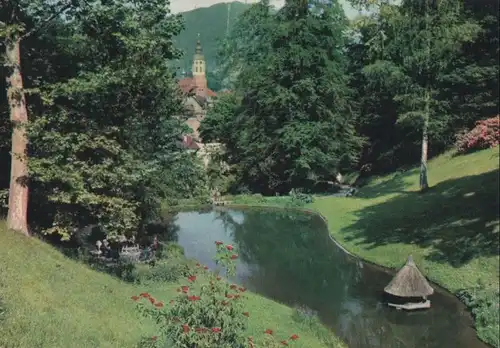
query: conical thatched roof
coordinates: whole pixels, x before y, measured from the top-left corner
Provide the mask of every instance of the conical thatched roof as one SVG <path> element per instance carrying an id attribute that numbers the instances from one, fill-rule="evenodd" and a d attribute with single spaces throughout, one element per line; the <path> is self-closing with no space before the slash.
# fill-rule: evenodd
<path id="1" fill-rule="evenodd" d="M 434 290 L 419 270 L 413 261 L 411 254 L 406 263 L 399 271 L 388 285 L 384 289 L 385 292 L 392 295 L 400 297 L 424 297 L 433 294 Z"/>

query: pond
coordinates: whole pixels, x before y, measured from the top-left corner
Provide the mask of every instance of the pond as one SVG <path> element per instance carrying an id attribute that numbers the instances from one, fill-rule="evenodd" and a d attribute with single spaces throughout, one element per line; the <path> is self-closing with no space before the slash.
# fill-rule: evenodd
<path id="1" fill-rule="evenodd" d="M 262 209 L 217 209 L 195 212 L 178 212 L 174 220 L 179 244 L 183 246 L 187 257 L 196 259 L 215 270 L 213 259 L 216 251 L 214 241 L 218 240 L 238 246 L 240 256 L 237 266 L 236 282 L 261 295 L 293 307 L 305 307 L 316 312 L 323 323 L 330 328 L 352 348 L 382 347 L 387 348 L 482 348 L 488 347 L 477 339 L 471 318 L 463 305 L 454 297 L 438 289 L 431 297 L 432 308 L 422 312 L 409 312 L 394 310 L 381 303 L 382 288 L 391 280 L 391 274 L 376 267 L 364 263 L 346 254 L 330 240 L 326 225 L 319 216 L 293 211 Z"/>

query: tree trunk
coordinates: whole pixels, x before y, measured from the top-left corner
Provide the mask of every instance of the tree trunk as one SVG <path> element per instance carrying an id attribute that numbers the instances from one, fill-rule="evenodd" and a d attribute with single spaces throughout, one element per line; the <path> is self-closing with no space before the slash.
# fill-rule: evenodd
<path id="1" fill-rule="evenodd" d="M 425 102 L 425 106 L 424 119 L 422 133 L 422 146 L 421 155 L 420 178 L 420 190 L 425 191 L 428 187 L 427 169 L 428 149 L 428 129 L 429 123 L 430 101 L 430 95 L 429 91 L 426 91 Z"/>
<path id="2" fill-rule="evenodd" d="M 27 180 L 28 176 L 27 157 L 27 146 L 28 144 L 25 127 L 28 122 L 26 101 L 23 88 L 23 83 L 21 71 L 20 42 L 20 38 L 16 37 L 6 40 L 6 54 L 7 64 L 10 69 L 10 74 L 7 79 L 7 94 L 10 111 L 10 119 L 13 125 L 11 159 L 11 169 L 7 224 L 10 229 L 29 235 L 27 220 L 28 196 L 28 191 Z"/>

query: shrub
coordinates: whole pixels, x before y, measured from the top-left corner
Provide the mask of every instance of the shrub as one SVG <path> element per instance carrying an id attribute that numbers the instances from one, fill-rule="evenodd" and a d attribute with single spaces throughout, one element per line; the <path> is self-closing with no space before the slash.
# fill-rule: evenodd
<path id="1" fill-rule="evenodd" d="M 471 310 L 476 322 L 476 327 L 478 335 L 482 340 L 495 347 L 499 346 L 500 342 L 498 335 L 498 329 L 500 321 L 499 304 L 499 290 L 494 286 L 490 287 L 486 287 L 481 281 L 476 286 L 468 289 L 463 289 L 457 293 L 458 298 L 468 306 Z"/>
<path id="2" fill-rule="evenodd" d="M 455 146 L 459 154 L 467 153 L 478 150 L 494 147 L 499 144 L 500 130 L 500 119 L 498 115 L 496 116 L 485 120 L 477 121 L 475 128 L 469 131 L 464 131 L 458 134 Z"/>
<path id="3" fill-rule="evenodd" d="M 189 262 L 183 257 L 177 257 L 173 258 L 169 258 L 155 263 L 155 265 L 144 265 L 144 267 L 136 267 L 136 274 L 134 275 L 135 281 L 139 283 L 154 282 L 174 282 L 184 277 L 189 276 L 190 270 Z"/>
<path id="4" fill-rule="evenodd" d="M 143 293 L 137 296 L 132 296 L 132 300 L 136 301 L 142 314 L 152 318 L 162 326 L 160 334 L 140 343 L 142 347 L 160 347 L 161 341 L 173 347 L 186 348 L 196 347 L 203 348 L 207 347 L 234 348 L 280 347 L 298 339 L 298 335 L 291 335 L 288 340 L 280 340 L 275 338 L 273 330 L 267 328 L 262 342 L 258 342 L 252 337 L 245 337 L 247 322 L 250 314 L 244 310 L 242 302 L 246 289 L 235 284 L 231 284 L 221 277 L 221 271 L 225 270 L 226 275 L 234 275 L 236 270 L 235 261 L 239 256 L 232 245 L 225 245 L 217 240 L 217 255 L 215 261 L 220 267 L 216 273 L 209 272 L 208 267 L 197 264 L 197 266 L 187 278 L 188 283 L 177 289 L 179 295 L 166 306 L 163 301 L 156 300 L 149 293 Z M 200 278 L 207 280 L 200 282 Z"/>
<path id="5" fill-rule="evenodd" d="M 302 206 L 311 203 L 313 203 L 314 200 L 312 195 L 304 193 L 300 190 L 292 189 L 290 192 L 291 201 L 292 205 L 297 206 Z"/>

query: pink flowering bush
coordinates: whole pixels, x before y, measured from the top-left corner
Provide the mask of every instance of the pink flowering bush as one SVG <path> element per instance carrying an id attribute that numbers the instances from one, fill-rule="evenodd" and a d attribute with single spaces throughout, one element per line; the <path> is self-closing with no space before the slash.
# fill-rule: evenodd
<path id="1" fill-rule="evenodd" d="M 462 154 L 474 151 L 498 146 L 500 135 L 500 118 L 498 115 L 494 117 L 476 122 L 476 127 L 469 131 L 464 131 L 458 134 L 455 146 L 458 153 Z"/>
<path id="2" fill-rule="evenodd" d="M 267 328 L 262 342 L 257 342 L 253 338 L 245 336 L 250 313 L 244 310 L 243 303 L 245 288 L 228 282 L 219 274 L 221 269 L 216 273 L 208 271 L 208 266 L 198 265 L 187 278 L 186 283 L 177 289 L 178 296 L 167 304 L 154 298 L 149 293 L 142 293 L 137 296 L 132 296 L 132 300 L 137 302 L 139 310 L 146 316 L 153 318 L 161 326 L 161 331 L 158 335 L 141 342 L 139 346 L 154 348 L 163 346 L 189 348 L 207 348 L 211 347 L 230 348 L 251 348 L 264 347 L 271 348 L 287 346 L 292 342 L 298 339 L 298 335 L 294 334 L 286 339 L 280 339 L 275 337 L 273 330 Z M 235 261 L 239 258 L 234 246 L 217 241 L 217 255 L 215 259 L 217 265 L 225 269 L 227 275 L 234 276 L 236 269 Z"/>

